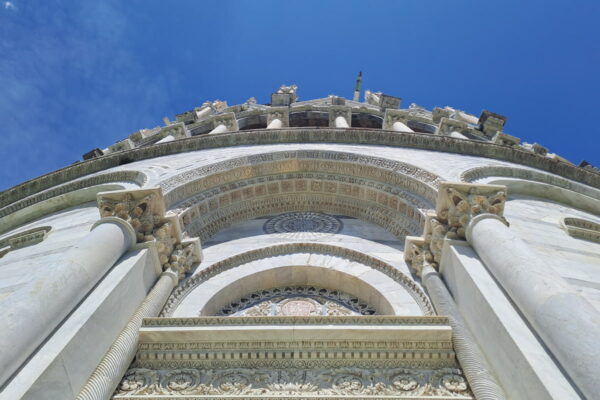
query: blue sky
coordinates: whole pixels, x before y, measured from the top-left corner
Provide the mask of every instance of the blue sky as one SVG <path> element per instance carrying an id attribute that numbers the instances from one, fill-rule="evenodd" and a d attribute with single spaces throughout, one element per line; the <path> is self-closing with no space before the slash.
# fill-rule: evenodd
<path id="1" fill-rule="evenodd" d="M 357 71 L 363 71 L 363 88 L 403 97 L 403 108 L 413 102 L 428 107 L 449 105 L 477 115 L 485 108 L 509 117 L 504 131 L 531 143 L 537 142 L 577 164 L 584 159 L 600 167 L 599 125 L 600 95 L 600 2 L 596 1 L 278 1 L 106 1 L 0 0 L 0 191 L 81 159 L 82 154 L 96 147 L 103 148 L 137 130 L 162 125 L 161 118 L 188 110 L 208 100 L 220 99 L 234 105 L 254 96 L 261 103 L 268 102 L 270 93 L 283 83 L 298 85 L 301 100 L 334 94 L 351 98 Z"/>

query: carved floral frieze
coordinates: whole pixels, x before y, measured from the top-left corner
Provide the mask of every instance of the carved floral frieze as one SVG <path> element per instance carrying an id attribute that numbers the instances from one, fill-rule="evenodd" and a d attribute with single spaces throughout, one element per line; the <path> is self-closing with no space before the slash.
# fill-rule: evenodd
<path id="1" fill-rule="evenodd" d="M 297 368 L 279 369 L 249 369 L 243 368 L 221 369 L 187 369 L 157 370 L 141 368 L 131 368 L 126 374 L 116 390 L 114 399 L 142 399 L 151 396 L 202 396 L 211 400 L 223 396 L 238 396 L 290 398 L 316 398 L 320 396 L 324 398 L 357 398 L 385 396 L 401 399 L 405 398 L 436 399 L 473 399 L 472 393 L 461 371 L 455 368 L 427 369 L 408 369 L 400 368 L 378 369 L 345 368 L 325 369 L 301 369 Z"/>

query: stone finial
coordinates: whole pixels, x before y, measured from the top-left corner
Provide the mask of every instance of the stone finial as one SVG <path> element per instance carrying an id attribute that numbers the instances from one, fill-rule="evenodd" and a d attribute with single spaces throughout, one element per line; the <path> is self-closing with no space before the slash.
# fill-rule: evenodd
<path id="1" fill-rule="evenodd" d="M 267 110 L 266 114 L 267 116 L 267 127 L 274 119 L 279 119 L 282 123 L 282 127 L 289 127 L 289 107 L 272 107 Z"/>
<path id="2" fill-rule="evenodd" d="M 506 117 L 499 114 L 494 113 L 484 109 L 478 121 L 479 129 L 489 138 L 493 137 L 497 132 L 502 131 L 507 119 Z"/>
<path id="3" fill-rule="evenodd" d="M 105 192 L 98 193 L 97 198 L 98 207 L 102 217 L 116 217 L 127 221 L 133 228 L 136 234 L 137 243 L 146 243 L 153 244 L 156 248 L 159 260 L 164 270 L 171 269 L 175 270 L 181 278 L 190 269 L 192 264 L 200 261 L 201 255 L 198 239 L 191 239 L 184 243 L 181 239 L 182 233 L 176 216 L 166 216 L 164 200 L 160 188 L 145 189 Z"/>
<path id="4" fill-rule="evenodd" d="M 438 190 L 438 198 L 436 206 L 437 219 L 444 224 L 448 226 L 447 237 L 458 239 L 465 239 L 465 230 L 472 217 L 480 214 L 487 213 L 494 214 L 502 218 L 507 194 L 507 190 L 505 186 L 497 185 L 476 184 L 445 182 L 440 182 Z"/>
<path id="5" fill-rule="evenodd" d="M 279 89 L 274 93 L 272 94 L 271 99 L 271 106 L 277 107 L 280 106 L 288 106 L 293 103 L 297 101 L 298 97 L 297 96 L 297 85 L 281 85 Z"/>
<path id="6" fill-rule="evenodd" d="M 369 90 L 365 90 L 365 102 L 372 105 L 378 106 L 383 112 L 387 109 L 399 109 L 401 102 L 401 98 L 396 97 L 383 94 L 382 92 L 372 92 Z"/>

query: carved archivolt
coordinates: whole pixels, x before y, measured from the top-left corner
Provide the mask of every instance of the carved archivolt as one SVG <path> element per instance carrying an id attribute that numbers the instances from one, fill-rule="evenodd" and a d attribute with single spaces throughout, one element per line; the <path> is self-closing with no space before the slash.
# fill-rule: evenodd
<path id="1" fill-rule="evenodd" d="M 426 316 L 435 314 L 427 296 L 414 280 L 392 265 L 374 257 L 350 249 L 319 243 L 291 243 L 258 249 L 239 254 L 206 267 L 188 279 L 182 282 L 173 292 L 160 315 L 166 317 L 171 316 L 174 311 L 184 298 L 204 282 L 220 273 L 253 261 L 275 256 L 297 253 L 311 253 L 331 255 L 337 256 L 366 265 L 388 276 L 401 285 L 414 299 Z"/>
<path id="2" fill-rule="evenodd" d="M 284 369 L 246 368 L 218 369 L 190 369 L 156 370 L 141 368 L 134 368 L 129 370 L 117 388 L 114 399 L 141 399 L 156 396 L 201 396 L 208 399 L 243 398 L 278 399 L 339 399 L 344 398 L 395 399 L 473 399 L 473 395 L 461 371 L 455 368 L 423 369 L 386 368 L 372 369 L 351 368 L 313 369 L 291 368 Z"/>
<path id="3" fill-rule="evenodd" d="M 436 194 L 436 188 L 440 178 L 436 175 L 413 165 L 387 159 L 357 154 L 332 151 L 308 150 L 274 152 L 252 155 L 231 159 L 184 172 L 159 183 L 165 194 L 165 200 L 168 207 L 203 191 L 241 180 L 282 173 L 306 172 L 342 175 L 376 181 L 400 188 L 422 197 L 434 203 Z"/>

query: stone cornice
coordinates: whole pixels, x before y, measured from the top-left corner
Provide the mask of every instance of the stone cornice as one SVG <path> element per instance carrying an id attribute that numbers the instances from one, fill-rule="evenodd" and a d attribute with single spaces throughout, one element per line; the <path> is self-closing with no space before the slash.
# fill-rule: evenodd
<path id="1" fill-rule="evenodd" d="M 443 136 L 417 133 L 402 133 L 371 129 L 347 128 L 343 129 L 327 128 L 287 128 L 278 130 L 258 130 L 226 133 L 215 135 L 203 135 L 166 143 L 119 152 L 81 162 L 58 170 L 26 182 L 0 193 L 0 204 L 8 204 L 46 189 L 83 176 L 128 163 L 167 155 L 212 148 L 248 145 L 290 143 L 335 143 L 377 145 L 420 149 L 478 156 L 511 162 L 539 169 L 587 184 L 600 189 L 600 174 L 523 150 L 491 143 L 461 140 Z"/>

